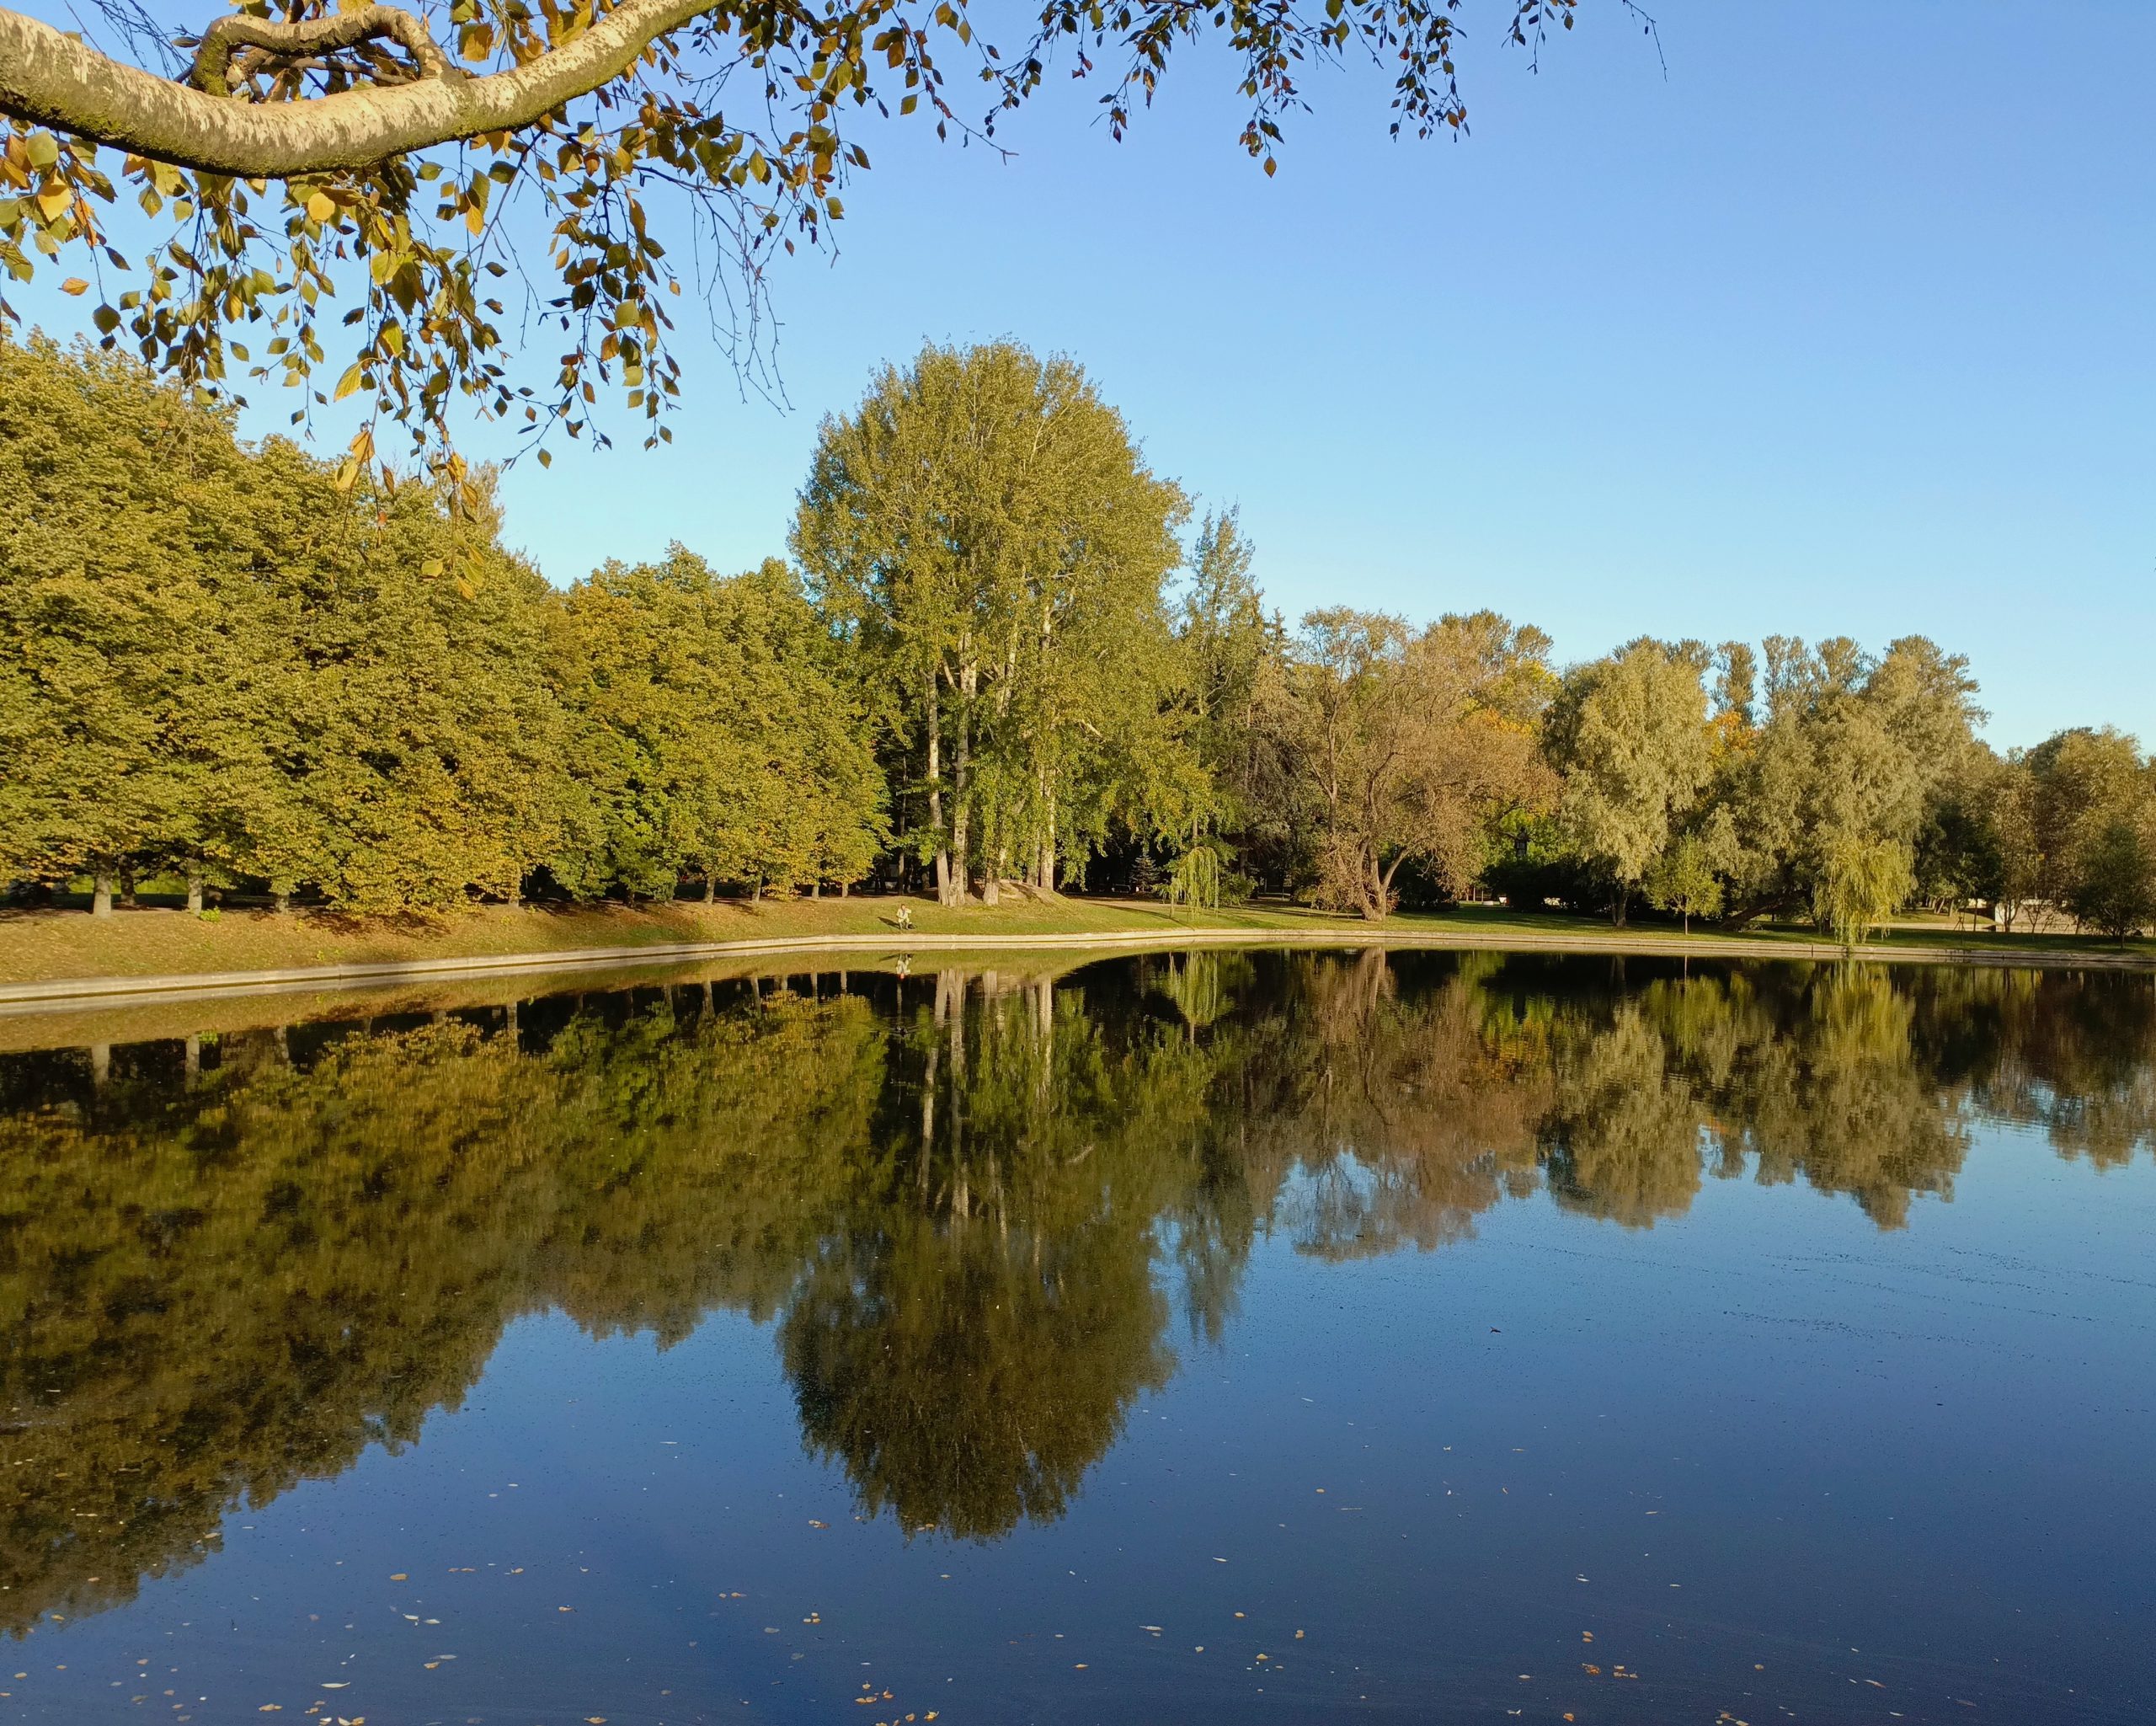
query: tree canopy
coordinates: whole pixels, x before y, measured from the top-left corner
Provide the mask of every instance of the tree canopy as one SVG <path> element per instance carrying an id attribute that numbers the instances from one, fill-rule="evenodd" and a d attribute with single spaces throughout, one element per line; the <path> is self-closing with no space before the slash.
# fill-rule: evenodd
<path id="1" fill-rule="evenodd" d="M 858 653 L 857 667 L 913 788 L 909 831 L 947 902 L 963 895 L 979 871 L 991 884 L 1013 874 L 1047 890 L 1118 820 L 1134 828 L 1178 825 L 1202 793 L 1164 699 L 1177 678 L 1164 585 L 1183 558 L 1175 532 L 1189 511 L 1182 490 L 1150 471 L 1123 423 L 1075 363 L 996 343 L 969 350 L 928 347 L 906 368 L 886 367 L 854 414 L 825 420 L 802 498 L 792 544 L 821 604 Z"/>
<path id="2" fill-rule="evenodd" d="M 366 479 L 349 492 L 294 445 L 242 446 L 227 411 L 120 355 L 0 342 L 0 872 L 20 879 L 180 874 L 253 882 L 357 912 L 440 910 L 543 884 L 576 897 L 673 891 L 677 878 L 841 884 L 865 874 L 883 836 L 883 780 L 819 619 L 782 564 L 723 580 L 685 552 L 659 570 L 607 568 L 564 595 L 500 545 L 499 516 L 452 510 L 443 485 Z"/>

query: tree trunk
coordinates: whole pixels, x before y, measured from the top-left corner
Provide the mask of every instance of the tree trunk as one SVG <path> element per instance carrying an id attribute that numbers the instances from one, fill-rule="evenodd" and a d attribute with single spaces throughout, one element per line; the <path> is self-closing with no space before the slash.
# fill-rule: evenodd
<path id="1" fill-rule="evenodd" d="M 1041 815 L 1042 830 L 1032 874 L 1033 883 L 1044 893 L 1055 891 L 1057 819 L 1058 814 L 1055 781 L 1045 761 L 1039 769 L 1038 788 Z"/>
<path id="2" fill-rule="evenodd" d="M 276 890 L 273 895 L 274 911 L 280 915 L 288 914 L 291 909 L 291 890 L 287 888 Z"/>
<path id="3" fill-rule="evenodd" d="M 120 904 L 132 909 L 136 904 L 136 879 L 133 869 L 123 868 L 119 873 L 119 882 L 120 891 Z"/>
<path id="4" fill-rule="evenodd" d="M 810 896 L 813 900 L 820 900 L 820 878 L 812 882 Z"/>
<path id="5" fill-rule="evenodd" d="M 98 917 L 109 917 L 113 913 L 114 879 L 109 874 L 100 872 L 93 874 L 91 914 Z"/>
<path id="6" fill-rule="evenodd" d="M 101 1089 L 109 1083 L 110 1076 L 111 1047 L 110 1043 L 98 1043 L 91 1045 L 89 1050 L 93 1087 Z"/>
<path id="7" fill-rule="evenodd" d="M 937 837 L 934 864 L 934 883 L 937 902 L 947 906 L 953 902 L 951 884 L 951 861 L 944 823 L 941 777 L 940 696 L 936 674 L 931 672 L 929 681 L 926 708 L 926 777 L 929 791 L 929 820 Z"/>
<path id="8" fill-rule="evenodd" d="M 704 885 L 704 902 L 707 905 L 716 903 L 716 879 L 714 875 L 707 873 Z"/>
<path id="9" fill-rule="evenodd" d="M 971 879 L 969 847 L 970 831 L 971 699 L 977 687 L 978 671 L 969 665 L 962 674 L 961 693 L 963 699 L 959 711 L 953 764 L 953 797 L 951 856 L 953 893 L 949 903 L 960 904 L 970 893 Z"/>
<path id="10" fill-rule="evenodd" d="M 1399 870 L 1407 858 L 1407 853 L 1404 851 L 1391 864 L 1382 871 L 1380 879 L 1380 917 L 1389 915 L 1392 906 L 1392 884 Z"/>
<path id="11" fill-rule="evenodd" d="M 205 879 L 201 873 L 194 870 L 186 876 L 186 909 L 189 913 L 199 914 L 205 909 Z"/>
<path id="12" fill-rule="evenodd" d="M 1387 914 L 1389 895 L 1386 875 L 1380 869 L 1374 853 L 1369 858 L 1364 885 L 1364 902 L 1362 914 L 1366 921 L 1382 922 Z"/>

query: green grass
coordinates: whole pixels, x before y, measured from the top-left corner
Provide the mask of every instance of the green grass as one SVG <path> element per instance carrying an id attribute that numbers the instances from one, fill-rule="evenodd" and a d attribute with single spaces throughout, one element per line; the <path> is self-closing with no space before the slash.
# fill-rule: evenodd
<path id="1" fill-rule="evenodd" d="M 283 969 L 302 966 L 829 935 L 889 939 L 899 906 L 908 906 L 916 933 L 994 936 L 1171 931 L 1180 927 L 1309 927 L 1317 923 L 1358 929 L 1351 921 L 1288 910 L 1232 911 L 1177 917 L 1165 906 L 1064 898 L 1043 900 L 1006 894 L 1002 906 L 945 908 L 927 899 L 861 897 L 573 907 L 486 906 L 443 918 L 353 918 L 318 912 L 228 909 L 203 918 L 168 907 L 120 908 L 104 920 L 73 909 L 0 913 L 0 981 L 13 981 Z"/>
<path id="2" fill-rule="evenodd" d="M 1001 906 L 945 908 L 922 898 L 860 897 L 572 907 L 484 907 L 442 919 L 355 919 L 323 913 L 228 909 L 206 918 L 168 907 L 122 908 L 104 920 L 76 909 L 0 913 L 0 982 L 276 970 L 302 966 L 824 936 L 896 943 L 895 911 L 907 906 L 915 933 L 1003 938 L 1035 935 L 1159 933 L 1212 928 L 1337 935 L 1345 943 L 1379 935 L 1516 938 L 1522 946 L 1588 940 L 1614 947 L 1730 951 L 1728 936 L 1701 925 L 1686 938 L 1675 925 L 1645 921 L 1616 931 L 1604 920 L 1469 906 L 1442 915 L 1401 914 L 1381 925 L 1273 903 L 1192 914 L 1148 901 L 1050 897 L 1006 892 Z M 2004 935 L 1958 929 L 1943 920 L 1936 927 L 1896 927 L 1870 950 L 1952 949 L 2120 956 L 2120 948 L 2097 937 Z M 1809 928 L 1752 927 L 1740 938 L 1753 947 L 1817 943 Z M 2143 960 L 2156 961 L 2156 943 L 2136 941 L 2126 951 Z"/>

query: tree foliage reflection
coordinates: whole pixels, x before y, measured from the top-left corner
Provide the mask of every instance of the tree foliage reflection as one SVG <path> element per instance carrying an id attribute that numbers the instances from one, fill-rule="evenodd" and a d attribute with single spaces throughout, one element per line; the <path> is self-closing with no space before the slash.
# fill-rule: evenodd
<path id="1" fill-rule="evenodd" d="M 1920 1194 L 1950 1195 L 1978 1119 L 2026 1124 L 2065 1155 L 2113 1169 L 2156 1144 L 2156 989 L 2132 975 L 1790 966 L 1700 972 L 1375 950 L 1345 954 L 1187 954 L 1091 967 L 1058 980 L 958 971 L 843 991 L 826 979 L 650 990 L 469 1015 L 237 1035 L 212 1051 L 168 1044 L 9 1058 L 0 1076 L 0 1625 L 95 1609 L 212 1550 L 224 1515 L 415 1440 L 431 1410 L 457 1406 L 512 1318 L 558 1307 L 595 1335 L 642 1331 L 670 1344 L 718 1309 L 771 1322 L 808 1447 L 846 1474 L 865 1513 L 968 1539 L 1061 1515 L 1141 1397 L 1175 1371 L 1177 1314 L 1199 1347 L 1223 1335 L 1250 1255 L 1265 1238 L 1325 1260 L 1456 1241 L 1497 1205 L 1543 1192 L 1567 1210 L 1633 1228 L 1683 1214 L 1710 1178 L 1797 1184 L 1853 1201 L 1881 1228 L 1905 1226 Z"/>

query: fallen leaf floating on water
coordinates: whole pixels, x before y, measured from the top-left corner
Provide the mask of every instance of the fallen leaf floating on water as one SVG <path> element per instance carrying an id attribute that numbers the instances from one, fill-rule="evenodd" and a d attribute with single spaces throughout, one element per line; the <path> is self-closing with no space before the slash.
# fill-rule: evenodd
<path id="1" fill-rule="evenodd" d="M 393 1582 L 403 1582 L 408 1579 L 408 1573 L 392 1573 L 388 1579 Z"/>

